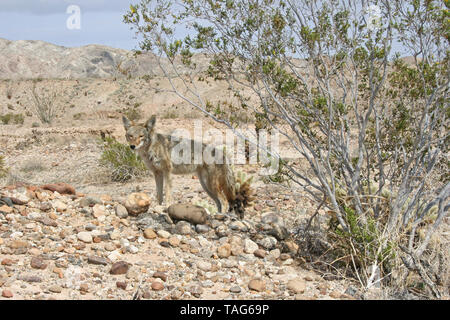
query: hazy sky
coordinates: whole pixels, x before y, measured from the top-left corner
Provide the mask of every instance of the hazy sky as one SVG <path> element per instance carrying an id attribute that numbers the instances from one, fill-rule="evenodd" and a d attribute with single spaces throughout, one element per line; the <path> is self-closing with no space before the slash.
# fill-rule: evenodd
<path id="1" fill-rule="evenodd" d="M 41 40 L 59 45 L 70 47 L 92 44 L 102 44 L 118 48 L 131 49 L 136 47 L 138 41 L 133 39 L 134 34 L 129 27 L 122 22 L 122 18 L 129 8 L 130 3 L 137 3 L 137 0 L 0 0 L 0 38 L 11 40 Z M 80 29 L 67 29 L 67 21 L 72 14 L 66 12 L 69 5 L 78 5 L 81 11 Z"/>

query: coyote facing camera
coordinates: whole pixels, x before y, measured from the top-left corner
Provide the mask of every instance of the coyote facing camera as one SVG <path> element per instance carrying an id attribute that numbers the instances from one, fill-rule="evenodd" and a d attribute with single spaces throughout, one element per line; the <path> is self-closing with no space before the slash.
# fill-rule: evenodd
<path id="1" fill-rule="evenodd" d="M 225 161 L 222 163 L 206 163 L 203 159 L 200 164 L 196 164 L 194 160 L 194 155 L 195 145 L 200 143 L 193 140 L 187 140 L 191 145 L 191 161 L 188 163 L 179 163 L 172 158 L 172 151 L 179 142 L 177 139 L 169 135 L 160 134 L 155 131 L 156 116 L 154 115 L 144 124 L 136 124 L 130 121 L 127 117 L 123 116 L 122 120 L 126 131 L 126 139 L 130 146 L 143 160 L 146 165 L 152 172 L 155 178 L 157 194 L 157 199 L 160 205 L 165 199 L 165 203 L 168 207 L 172 203 L 171 193 L 172 183 L 171 174 L 196 174 L 203 188 L 206 192 L 214 201 L 217 207 L 218 212 L 222 212 L 222 200 L 228 207 L 228 211 L 233 211 L 242 219 L 244 215 L 244 209 L 250 201 L 248 196 L 245 192 L 241 193 L 237 188 L 233 171 L 230 165 Z M 201 143 L 201 152 L 209 145 Z M 215 149 L 212 148 L 213 158 Z"/>

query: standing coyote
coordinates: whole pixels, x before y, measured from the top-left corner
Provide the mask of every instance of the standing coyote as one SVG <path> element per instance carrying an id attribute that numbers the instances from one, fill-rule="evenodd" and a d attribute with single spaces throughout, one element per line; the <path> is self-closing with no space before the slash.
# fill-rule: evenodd
<path id="1" fill-rule="evenodd" d="M 155 132 L 155 128 L 156 116 L 154 115 L 143 125 L 132 123 L 127 117 L 123 116 L 122 120 L 126 131 L 126 139 L 130 146 L 143 160 L 146 165 L 152 172 L 154 176 L 156 184 L 158 203 L 162 204 L 164 198 L 166 205 L 170 205 L 172 201 L 171 196 L 171 191 L 172 185 L 171 178 L 171 174 L 185 174 L 196 173 L 203 188 L 206 192 L 214 201 L 217 207 L 218 212 L 222 212 L 222 207 L 221 198 L 226 201 L 229 211 L 233 211 L 242 219 L 244 215 L 244 210 L 251 200 L 250 189 L 236 186 L 234 174 L 230 165 L 225 161 L 221 164 L 215 163 L 207 164 L 203 159 L 201 164 L 194 163 L 194 145 L 198 143 L 193 140 L 189 140 L 192 150 L 190 163 L 176 164 L 172 158 L 172 150 L 178 143 L 172 136 L 160 134 Z M 202 143 L 202 152 L 207 145 Z M 213 150 L 212 155 L 214 158 L 214 148 Z M 163 188 L 165 194 L 163 198 Z"/>

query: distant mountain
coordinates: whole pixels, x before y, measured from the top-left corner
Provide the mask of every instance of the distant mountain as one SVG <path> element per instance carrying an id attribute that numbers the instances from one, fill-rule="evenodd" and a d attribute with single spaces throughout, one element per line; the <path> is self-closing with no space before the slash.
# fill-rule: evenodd
<path id="1" fill-rule="evenodd" d="M 47 78 L 69 78 L 73 79 L 90 78 L 100 78 L 121 77 L 125 76 L 118 70 L 128 70 L 132 76 L 138 76 L 146 74 L 155 76 L 161 73 L 156 63 L 156 57 L 151 54 L 140 55 L 137 59 L 133 56 L 133 52 L 121 49 L 113 48 L 101 45 L 89 45 L 81 47 L 71 48 L 56 45 L 41 41 L 29 40 L 10 41 L 5 39 L 0 39 L 0 79 L 24 79 Z"/>

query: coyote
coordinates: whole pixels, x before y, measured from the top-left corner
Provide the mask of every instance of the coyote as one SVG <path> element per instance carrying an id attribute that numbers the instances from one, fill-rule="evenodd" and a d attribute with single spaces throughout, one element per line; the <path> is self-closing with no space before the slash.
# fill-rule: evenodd
<path id="1" fill-rule="evenodd" d="M 228 204 L 228 211 L 233 211 L 242 219 L 244 216 L 244 210 L 251 200 L 249 188 L 240 188 L 236 183 L 234 174 L 231 167 L 226 160 L 221 164 L 215 163 L 207 164 L 203 159 L 201 164 L 195 164 L 193 160 L 194 145 L 198 143 L 193 140 L 189 140 L 192 150 L 190 163 L 176 164 L 172 158 L 172 150 L 179 143 L 172 136 L 156 133 L 155 130 L 156 116 L 154 115 L 147 120 L 145 124 L 136 124 L 130 121 L 127 117 L 123 116 L 122 120 L 126 131 L 126 139 L 130 146 L 143 160 L 146 165 L 152 172 L 155 178 L 157 193 L 157 199 L 160 205 L 165 199 L 165 203 L 168 207 L 172 203 L 171 191 L 172 185 L 171 174 L 185 174 L 196 173 L 203 188 L 206 192 L 214 201 L 220 214 L 222 211 L 222 205 L 221 198 L 227 206 Z M 208 146 L 202 143 L 202 151 Z M 211 155 L 214 156 L 214 148 Z"/>

